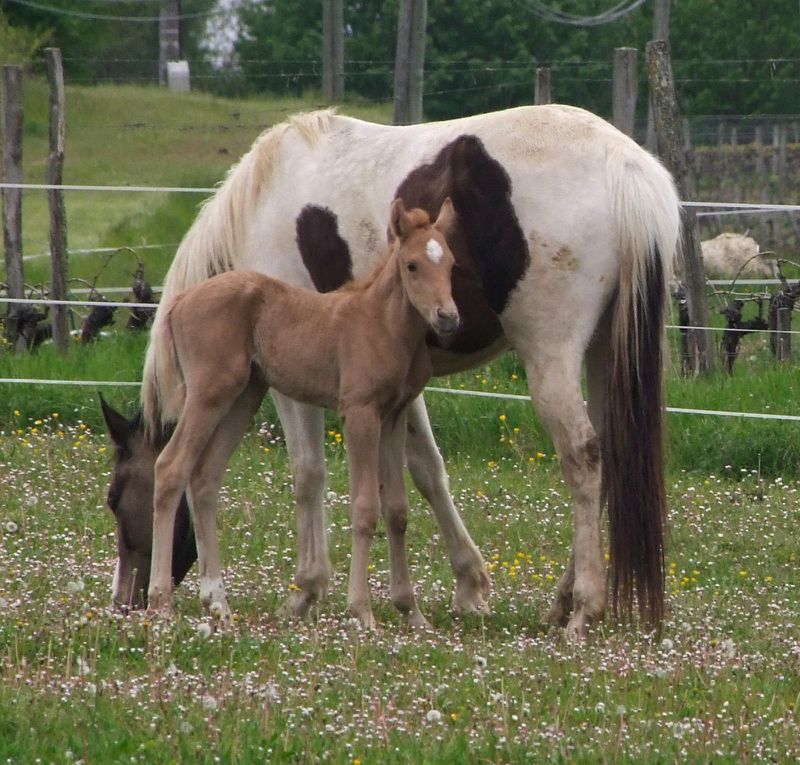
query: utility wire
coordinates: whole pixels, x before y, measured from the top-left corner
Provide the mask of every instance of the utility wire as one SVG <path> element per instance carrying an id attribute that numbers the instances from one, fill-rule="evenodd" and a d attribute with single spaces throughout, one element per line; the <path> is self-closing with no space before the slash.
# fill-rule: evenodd
<path id="1" fill-rule="evenodd" d="M 92 20 L 127 22 L 155 23 L 163 20 L 167 21 L 184 20 L 198 18 L 205 18 L 219 15 L 225 12 L 221 10 L 213 10 L 205 12 L 164 16 L 124 16 L 92 13 L 60 8 L 26 0 L 7 0 L 13 3 L 34 9 L 55 14 Z"/>
<path id="2" fill-rule="evenodd" d="M 592 16 L 580 16 L 553 9 L 538 0 L 516 0 L 517 4 L 524 7 L 543 20 L 555 23 L 584 27 L 592 27 L 606 24 L 621 18 L 643 4 L 646 0 L 623 0 L 611 8 L 599 14 Z"/>

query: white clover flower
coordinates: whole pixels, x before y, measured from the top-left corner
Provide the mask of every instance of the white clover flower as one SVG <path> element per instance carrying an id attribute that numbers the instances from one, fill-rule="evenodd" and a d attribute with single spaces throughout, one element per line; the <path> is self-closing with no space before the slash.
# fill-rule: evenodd
<path id="1" fill-rule="evenodd" d="M 12 520 L 8 520 L 4 525 L 5 531 L 10 534 L 15 534 L 18 530 L 18 525 Z"/>
<path id="2" fill-rule="evenodd" d="M 728 638 L 721 643 L 722 647 L 726 654 L 727 658 L 732 659 L 736 656 L 737 651 L 735 643 L 732 639 Z"/>
<path id="3" fill-rule="evenodd" d="M 440 723 L 442 720 L 442 713 L 438 710 L 432 709 L 427 712 L 426 717 L 427 722 L 432 723 Z"/>
<path id="4" fill-rule="evenodd" d="M 204 708 L 210 711 L 213 711 L 217 709 L 219 705 L 217 700 L 213 696 L 209 695 L 205 695 L 202 699 L 202 704 Z"/>
<path id="5" fill-rule="evenodd" d="M 212 626 L 205 621 L 197 626 L 197 634 L 202 638 L 206 639 L 210 637 L 213 631 Z"/>

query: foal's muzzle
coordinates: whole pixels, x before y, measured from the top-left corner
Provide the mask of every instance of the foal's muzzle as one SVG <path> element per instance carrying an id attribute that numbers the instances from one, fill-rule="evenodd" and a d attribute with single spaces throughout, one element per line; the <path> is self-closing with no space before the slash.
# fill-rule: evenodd
<path id="1" fill-rule="evenodd" d="M 437 334 L 445 338 L 454 334 L 458 328 L 460 323 L 460 318 L 457 310 L 439 307 L 435 311 L 434 320 L 432 325 Z"/>

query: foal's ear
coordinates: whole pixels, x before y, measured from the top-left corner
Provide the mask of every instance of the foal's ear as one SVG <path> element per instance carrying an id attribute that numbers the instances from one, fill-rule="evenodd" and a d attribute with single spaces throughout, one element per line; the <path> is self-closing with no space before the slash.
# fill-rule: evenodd
<path id="1" fill-rule="evenodd" d="M 98 393 L 102 413 L 108 434 L 112 441 L 118 446 L 124 446 L 129 440 L 131 433 L 131 426 L 128 420 L 124 416 L 113 409 L 106 401 L 101 393 Z"/>
<path id="2" fill-rule="evenodd" d="M 437 218 L 434 225 L 442 234 L 447 235 L 455 222 L 456 218 L 456 214 L 454 206 L 449 196 L 444 199 Z"/>
<path id="3" fill-rule="evenodd" d="M 404 239 L 408 237 L 415 228 L 413 223 L 408 214 L 402 199 L 398 197 L 393 202 L 391 206 L 390 219 L 390 231 L 392 239 Z"/>

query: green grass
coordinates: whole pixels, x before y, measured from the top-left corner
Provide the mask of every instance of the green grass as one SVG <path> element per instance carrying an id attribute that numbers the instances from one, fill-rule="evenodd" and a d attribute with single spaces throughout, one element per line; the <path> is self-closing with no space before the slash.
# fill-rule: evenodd
<path id="1" fill-rule="evenodd" d="M 453 495 L 493 572 L 492 614 L 482 619 L 454 619 L 447 610 L 453 581 L 442 542 L 422 501 L 413 493 L 409 540 L 411 569 L 421 607 L 436 628 L 434 634 L 408 634 L 387 602 L 387 549 L 381 536 L 374 545 L 371 579 L 380 631 L 373 635 L 359 634 L 343 618 L 349 543 L 343 450 L 329 437 L 331 549 L 335 575 L 331 594 L 310 623 L 285 625 L 274 614 L 287 594 L 296 555 L 290 481 L 284 447 L 251 434 L 235 459 L 223 492 L 220 526 L 227 585 L 236 621 L 219 631 L 198 604 L 196 572 L 178 589 L 174 619 L 157 621 L 139 613 L 124 619 L 107 608 L 114 553 L 112 518 L 103 505 L 111 452 L 101 434 L 48 417 L 0 435 L 0 759 L 5 762 L 236 762 L 439 763 L 462 762 L 793 762 L 800 754 L 800 639 L 796 531 L 800 516 L 797 482 L 745 474 L 733 478 L 670 473 L 671 532 L 667 554 L 669 613 L 660 637 L 608 623 L 583 646 L 567 645 L 558 631 L 546 632 L 541 621 L 567 558 L 571 521 L 568 498 L 556 466 L 546 459 L 532 463 L 488 448 L 479 459 L 455 443 L 448 464 Z"/>
<path id="2" fill-rule="evenodd" d="M 227 99 L 199 93 L 175 94 L 155 87 L 115 86 L 80 87 L 66 85 L 67 123 L 64 180 L 65 184 L 212 187 L 223 179 L 229 167 L 246 151 L 261 131 L 299 111 L 325 107 L 313 94 L 305 98 Z M 69 247 L 77 249 L 165 244 L 164 250 L 140 250 L 151 283 L 159 284 L 180 238 L 191 222 L 204 195 L 182 194 L 72 192 L 65 192 Z M 43 183 L 48 153 L 48 89 L 45 83 L 32 78 L 24 84 L 24 109 L 23 170 L 26 183 Z M 48 253 L 48 216 L 46 192 L 28 191 L 23 194 L 23 254 L 32 258 L 25 262 L 26 281 L 33 285 L 49 280 L 49 258 L 36 256 Z M 122 286 L 129 283 L 132 270 L 130 255 L 116 258 L 103 271 L 99 286 Z M 75 255 L 71 257 L 70 276 L 92 280 L 105 263 L 106 255 Z M 376 121 L 389 121 L 390 115 L 385 106 L 345 105 L 341 111 Z"/>

